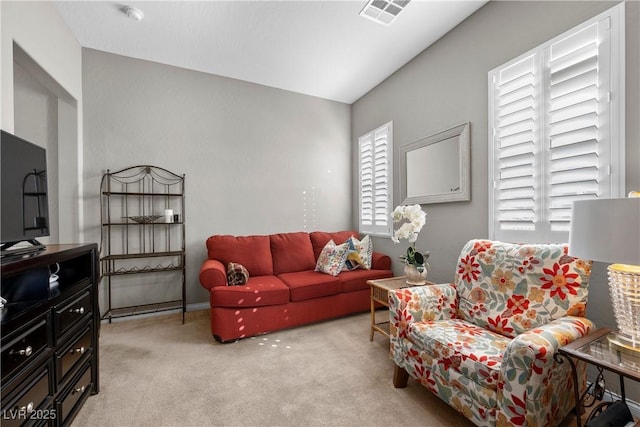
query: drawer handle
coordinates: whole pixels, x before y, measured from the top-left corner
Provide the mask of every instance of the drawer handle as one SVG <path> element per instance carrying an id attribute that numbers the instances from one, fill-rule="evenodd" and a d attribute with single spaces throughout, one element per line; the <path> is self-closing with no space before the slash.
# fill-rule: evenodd
<path id="1" fill-rule="evenodd" d="M 85 310 L 84 307 L 79 307 L 81 308 L 71 309 L 70 312 L 80 314 L 84 314 Z"/>
<path id="2" fill-rule="evenodd" d="M 70 352 L 72 354 L 78 353 L 83 354 L 84 354 L 86 350 L 85 347 L 78 347 L 80 348 L 71 349 Z"/>
<path id="3" fill-rule="evenodd" d="M 74 389 L 74 394 L 77 393 L 83 393 L 85 390 L 85 386 L 81 386 L 81 387 Z"/>
<path id="4" fill-rule="evenodd" d="M 31 346 L 27 346 L 27 347 L 23 349 L 17 350 L 12 351 L 13 354 L 15 354 L 23 356 L 28 357 L 32 354 L 33 350 Z"/>

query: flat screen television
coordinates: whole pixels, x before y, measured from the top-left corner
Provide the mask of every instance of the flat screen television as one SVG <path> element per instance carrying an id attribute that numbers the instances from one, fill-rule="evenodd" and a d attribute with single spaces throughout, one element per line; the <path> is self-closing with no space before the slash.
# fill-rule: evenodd
<path id="1" fill-rule="evenodd" d="M 46 150 L 41 147 L 9 133 L 3 130 L 1 134 L 0 147 L 0 183 L 1 187 L 0 224 L 0 251 L 3 256 L 19 252 L 38 250 L 45 248 L 36 238 L 50 235 L 47 191 Z M 25 248 L 8 250 L 20 242 L 28 242 Z"/>

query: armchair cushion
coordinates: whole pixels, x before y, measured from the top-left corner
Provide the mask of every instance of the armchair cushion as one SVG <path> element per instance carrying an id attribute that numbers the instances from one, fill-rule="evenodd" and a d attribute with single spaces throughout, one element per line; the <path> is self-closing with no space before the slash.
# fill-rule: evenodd
<path id="1" fill-rule="evenodd" d="M 522 245 L 482 240 L 471 240 L 463 249 L 460 256 L 455 278 L 459 299 L 458 316 L 470 322 L 509 337 L 514 337 L 529 330 L 569 314 L 584 317 L 587 298 L 587 290 L 592 263 L 566 255 L 568 251 L 567 245 L 559 244 L 528 244 Z"/>
<path id="2" fill-rule="evenodd" d="M 417 350 L 425 352 L 435 359 L 444 371 L 455 370 L 465 377 L 486 388 L 495 390 L 497 386 L 503 357 L 503 352 L 511 340 L 499 334 L 458 319 L 410 323 L 408 329 L 408 338 L 414 343 Z"/>

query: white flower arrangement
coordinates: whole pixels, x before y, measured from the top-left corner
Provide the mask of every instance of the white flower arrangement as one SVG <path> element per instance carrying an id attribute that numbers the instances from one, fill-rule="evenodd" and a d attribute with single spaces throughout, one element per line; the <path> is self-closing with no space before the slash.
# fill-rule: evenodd
<path id="1" fill-rule="evenodd" d="M 395 208 L 391 215 L 394 224 L 401 223 L 403 224 L 395 230 L 391 239 L 395 244 L 399 243 L 401 239 L 405 239 L 411 244 L 407 250 L 407 255 L 402 257 L 403 261 L 408 264 L 412 264 L 418 268 L 424 268 L 424 264 L 429 255 L 428 252 L 424 254 L 417 252 L 415 248 L 415 242 L 417 241 L 418 235 L 426 223 L 426 212 L 422 210 L 420 204 L 406 206 L 400 205 Z"/>
<path id="2" fill-rule="evenodd" d="M 419 233 L 426 223 L 426 212 L 424 212 L 419 204 L 407 206 L 401 205 L 396 207 L 391 215 L 393 222 L 398 223 L 405 221 L 397 230 L 395 230 L 392 239 L 395 243 L 399 243 L 400 239 L 405 239 L 412 243 L 416 241 Z"/>

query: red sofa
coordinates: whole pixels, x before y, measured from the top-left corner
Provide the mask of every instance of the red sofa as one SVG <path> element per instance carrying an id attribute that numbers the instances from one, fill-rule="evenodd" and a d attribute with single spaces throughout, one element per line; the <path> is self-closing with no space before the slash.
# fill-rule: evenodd
<path id="1" fill-rule="evenodd" d="M 214 338 L 222 342 L 234 341 L 242 338 L 364 311 L 370 309 L 370 291 L 366 280 L 392 277 L 390 256 L 373 252 L 371 270 L 342 271 L 337 277 L 314 271 L 318 257 L 324 246 L 331 240 L 340 245 L 352 236 L 358 237 L 358 233 L 351 231 L 332 232 L 300 232 L 250 236 L 213 235 L 206 240 L 208 258 L 202 265 L 199 276 L 201 285 L 210 292 L 210 310 L 211 330 Z M 226 268 L 229 262 L 239 263 L 246 267 L 249 274 L 248 283 L 238 286 L 227 286 Z"/>

